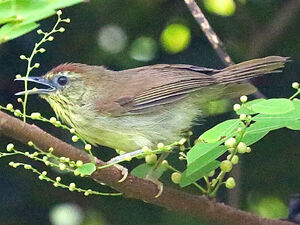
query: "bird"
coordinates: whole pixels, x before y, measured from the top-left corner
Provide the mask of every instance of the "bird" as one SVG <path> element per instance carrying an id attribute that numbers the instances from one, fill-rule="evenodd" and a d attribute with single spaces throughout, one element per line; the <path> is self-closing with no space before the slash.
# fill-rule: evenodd
<path id="1" fill-rule="evenodd" d="M 57 66 L 44 75 L 37 77 L 27 77 L 28 81 L 45 87 L 27 90 L 27 95 L 36 94 L 48 102 L 58 117 L 65 123 L 75 129 L 78 134 L 92 145 L 100 145 L 126 152 L 132 152 L 145 147 L 153 148 L 159 143 L 170 144 L 180 139 L 185 131 L 189 129 L 196 123 L 197 119 L 205 117 L 205 110 L 211 101 L 222 99 L 230 99 L 254 93 L 257 89 L 246 80 L 266 74 L 280 72 L 290 58 L 278 56 L 269 56 L 264 58 L 254 59 L 230 66 L 223 69 L 215 69 L 183 64 L 162 64 L 152 65 L 118 71 L 113 71 L 101 66 L 94 66 L 77 63 L 65 63 Z M 15 95 L 24 95 L 26 91 L 21 91 Z M 24 77 L 15 80 L 25 80 Z"/>

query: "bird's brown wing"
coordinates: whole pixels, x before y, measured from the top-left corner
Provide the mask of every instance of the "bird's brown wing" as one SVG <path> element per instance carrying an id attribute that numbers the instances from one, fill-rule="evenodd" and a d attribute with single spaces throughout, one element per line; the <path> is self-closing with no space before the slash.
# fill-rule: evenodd
<path id="1" fill-rule="evenodd" d="M 122 71 L 117 74 L 119 82 L 116 83 L 116 87 L 119 83 L 126 84 L 126 87 L 118 87 L 112 88 L 119 91 L 116 93 L 112 93 L 113 101 L 103 102 L 98 102 L 101 107 L 101 111 L 107 112 L 114 115 L 121 115 L 126 112 L 131 113 L 143 113 L 155 110 L 159 106 L 177 101 L 185 97 L 189 93 L 198 89 L 204 86 L 211 85 L 215 83 L 214 79 L 211 75 L 219 71 L 218 70 L 188 65 L 183 65 L 179 64 L 173 65 L 160 64 L 162 65 L 148 66 Z"/>

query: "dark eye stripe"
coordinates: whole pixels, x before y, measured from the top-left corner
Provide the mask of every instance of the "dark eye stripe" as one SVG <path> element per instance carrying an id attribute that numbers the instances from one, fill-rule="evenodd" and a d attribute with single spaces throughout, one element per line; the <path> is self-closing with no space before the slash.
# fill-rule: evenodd
<path id="1" fill-rule="evenodd" d="M 58 84 L 62 86 L 66 85 L 68 81 L 68 78 L 65 76 L 60 76 L 57 80 Z"/>

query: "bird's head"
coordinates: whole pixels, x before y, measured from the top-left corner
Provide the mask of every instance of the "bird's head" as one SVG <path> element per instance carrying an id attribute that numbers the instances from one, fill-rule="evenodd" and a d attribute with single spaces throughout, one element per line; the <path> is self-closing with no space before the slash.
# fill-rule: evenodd
<path id="1" fill-rule="evenodd" d="M 69 64 L 63 64 L 56 67 L 48 72 L 44 75 L 39 77 L 28 77 L 27 80 L 31 83 L 37 84 L 38 87 L 32 88 L 34 89 L 27 90 L 27 95 L 38 94 L 42 98 L 46 100 L 56 112 L 62 108 L 70 108 L 70 106 L 79 106 L 86 105 L 88 101 L 90 101 L 92 97 L 90 96 L 95 96 L 95 85 L 99 85 L 101 82 L 101 76 L 106 70 L 102 67 L 90 66 L 83 64 L 71 63 Z M 17 95 L 24 95 L 26 91 L 22 91 L 15 94 Z M 25 78 L 17 78 L 17 80 L 25 81 Z"/>

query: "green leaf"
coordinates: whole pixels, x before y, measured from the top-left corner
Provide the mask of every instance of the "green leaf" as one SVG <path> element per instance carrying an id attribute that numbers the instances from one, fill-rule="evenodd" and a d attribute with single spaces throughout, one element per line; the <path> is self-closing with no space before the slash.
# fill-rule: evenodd
<path id="1" fill-rule="evenodd" d="M 289 112 L 295 109 L 293 102 L 291 100 L 282 98 L 279 98 L 275 99 L 270 99 L 263 101 L 258 102 L 250 106 L 250 110 L 255 111 L 253 112 L 269 115 L 273 115 L 284 114 Z"/>
<path id="2" fill-rule="evenodd" d="M 29 32 L 37 28 L 39 25 L 35 23 L 24 24 L 20 23 L 10 23 L 3 25 L 0 29 L 0 43 L 13 39 Z"/>
<path id="3" fill-rule="evenodd" d="M 80 168 L 79 166 L 76 170 L 82 174 L 85 175 L 91 175 L 96 169 L 96 168 L 95 164 L 91 163 L 87 163 L 83 164 Z"/>
<path id="4" fill-rule="evenodd" d="M 146 178 L 147 175 L 151 172 L 152 177 L 150 178 L 159 179 L 167 169 L 166 167 L 160 164 L 154 171 L 153 169 L 154 165 L 150 165 L 145 163 L 140 165 L 139 165 L 132 170 L 131 173 L 133 175 L 142 178 Z"/>
<path id="5" fill-rule="evenodd" d="M 188 164 L 186 170 L 187 176 L 192 175 L 190 174 L 201 172 L 203 167 L 204 167 L 216 159 L 227 151 L 227 149 L 223 144 L 222 146 L 218 146 L 203 154 L 191 163 Z"/>
<path id="6" fill-rule="evenodd" d="M 16 15 L 14 10 L 15 6 L 15 1 L 1 1 L 0 4 L 0 24 L 5 23 L 3 22 L 13 18 L 16 18 Z"/>
<path id="7" fill-rule="evenodd" d="M 238 119 L 230 119 L 232 120 L 227 120 L 215 126 L 202 134 L 199 138 L 201 140 L 208 143 L 213 143 L 218 141 L 224 138 L 229 138 L 233 136 L 237 133 L 237 128 L 242 127 L 244 127 L 244 124 Z"/>
<path id="8" fill-rule="evenodd" d="M 255 132 L 251 133 L 252 129 L 256 129 L 254 128 L 250 129 L 249 127 L 245 133 L 243 138 L 242 141 L 243 142 L 248 146 L 249 146 L 255 143 L 261 139 L 269 133 L 268 131 L 263 131 Z"/>
<path id="9" fill-rule="evenodd" d="M 291 101 L 295 109 L 287 113 L 278 115 L 267 115 L 261 114 L 254 117 L 253 118 L 254 121 L 267 121 L 277 123 L 283 123 L 284 127 L 286 124 L 282 122 L 287 122 L 292 123 L 292 122 L 300 119 L 300 100 L 295 100 Z"/>
<path id="10" fill-rule="evenodd" d="M 300 130 L 300 120 L 296 120 L 298 121 L 295 121 L 286 126 L 288 129 L 295 130 Z"/>
<path id="11" fill-rule="evenodd" d="M 213 170 L 219 167 L 220 163 L 219 161 L 215 160 L 208 164 L 200 168 L 199 168 L 198 172 L 196 172 L 187 176 L 187 170 L 184 171 L 181 178 L 180 185 L 182 187 L 188 186 L 189 185 L 195 182 L 200 179 L 204 176 L 206 175 Z"/>
<path id="12" fill-rule="evenodd" d="M 244 114 L 249 115 L 258 114 L 255 111 L 251 110 L 252 105 L 259 103 L 262 103 L 267 100 L 265 99 L 257 99 L 250 101 L 242 105 L 240 109 L 236 112 L 239 115 Z"/>
<path id="13" fill-rule="evenodd" d="M 203 156 L 209 152 L 223 143 L 224 142 L 223 140 L 215 143 L 211 143 L 197 142 L 187 153 L 187 161 L 188 165 L 192 163 L 199 158 Z"/>

